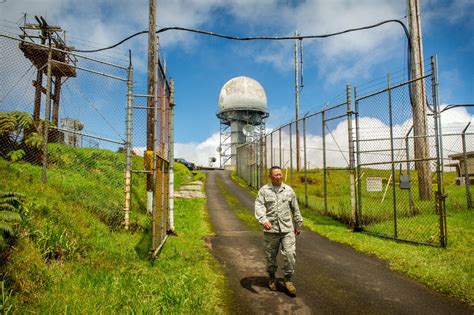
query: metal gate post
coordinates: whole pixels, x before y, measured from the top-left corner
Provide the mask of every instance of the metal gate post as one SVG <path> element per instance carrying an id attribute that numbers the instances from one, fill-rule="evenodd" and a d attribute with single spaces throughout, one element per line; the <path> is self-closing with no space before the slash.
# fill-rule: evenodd
<path id="1" fill-rule="evenodd" d="M 407 174 L 409 182 L 410 183 L 411 183 L 411 179 L 410 170 L 411 169 L 410 164 L 409 140 L 409 136 L 412 130 L 413 130 L 413 126 L 411 126 L 405 137 L 405 145 L 407 165 L 406 166 L 407 170 Z M 410 214 L 415 215 L 414 201 L 413 200 L 411 184 L 410 185 L 408 191 L 409 198 Z"/>
<path id="2" fill-rule="evenodd" d="M 324 202 L 324 207 L 325 213 L 328 213 L 328 209 L 327 190 L 327 181 L 326 166 L 327 168 L 326 161 L 326 149 L 325 128 L 325 110 L 322 110 L 321 114 L 322 116 L 322 134 L 323 154 L 323 182 Z"/>
<path id="3" fill-rule="evenodd" d="M 132 151 L 133 115 L 132 105 L 133 99 L 133 67 L 131 59 L 131 52 L 129 49 L 129 66 L 128 70 L 127 91 L 127 98 L 126 121 L 126 156 L 124 180 L 125 184 L 124 190 L 125 194 L 124 215 L 124 226 L 127 231 L 129 229 L 130 215 L 131 193 L 131 180 L 132 158 Z"/>
<path id="4" fill-rule="evenodd" d="M 465 184 L 466 192 L 467 208 L 470 209 L 472 208 L 472 202 L 470 190 L 470 181 L 467 164 L 468 158 L 467 160 L 466 139 L 466 132 L 471 123 L 472 122 L 469 122 L 462 132 L 462 144 L 463 152 L 464 168 L 464 172 Z"/>
<path id="5" fill-rule="evenodd" d="M 292 150 L 293 152 L 292 143 L 292 124 L 290 121 L 289 128 L 289 143 L 290 151 L 289 149 L 290 157 L 290 183 L 292 187 L 293 185 L 293 161 Z"/>
<path id="6" fill-rule="evenodd" d="M 303 151 L 304 159 L 304 181 L 305 201 L 305 206 L 308 207 L 308 192 L 307 181 L 308 183 L 307 176 L 307 154 L 306 149 L 307 151 L 306 144 L 307 144 L 306 137 L 306 114 L 305 117 L 303 119 L 303 147 L 304 153 Z"/>
<path id="7" fill-rule="evenodd" d="M 274 165 L 273 150 L 273 132 L 271 132 L 270 137 L 270 165 L 271 163 L 270 167 Z"/>
<path id="8" fill-rule="evenodd" d="M 353 137 L 352 120 L 351 97 L 351 88 L 348 83 L 346 86 L 346 102 L 348 130 L 349 159 L 350 183 L 351 209 L 352 222 L 353 226 L 353 230 L 357 230 L 359 227 L 359 219 L 357 213 L 356 205 L 355 176 L 355 165 L 354 148 Z"/>
<path id="9" fill-rule="evenodd" d="M 282 152 L 281 143 L 282 145 L 281 138 L 281 128 L 282 130 L 281 126 L 278 131 L 279 131 L 279 163 L 280 167 L 284 167 L 284 165 L 282 165 Z"/>
<path id="10" fill-rule="evenodd" d="M 396 239 L 398 238 L 397 223 L 397 216 L 396 193 L 395 169 L 394 158 L 394 149 L 393 132 L 392 101 L 391 94 L 390 77 L 390 73 L 387 76 L 387 86 L 388 100 L 388 104 L 390 135 L 390 139 L 391 161 L 391 166 L 392 188 L 392 199 L 394 226 L 394 238 Z"/>
<path id="11" fill-rule="evenodd" d="M 171 233 L 175 233 L 174 218 L 174 110 L 175 106 L 174 91 L 174 80 L 171 78 L 170 83 L 169 119 L 169 141 L 168 139 L 169 147 L 169 228 Z"/>
<path id="12" fill-rule="evenodd" d="M 157 164 L 157 155 L 159 143 L 158 136 L 158 93 L 159 85 L 158 81 L 159 61 L 159 53 L 156 53 L 154 69 L 155 73 L 154 91 L 153 100 L 153 128 L 153 154 L 152 179 L 153 185 L 151 201 L 152 205 L 152 252 L 154 252 L 158 247 L 157 237 L 159 232 L 157 228 L 158 221 L 157 223 L 158 216 L 157 209 L 158 207 L 156 199 L 157 193 L 157 171 L 158 173 Z"/>
<path id="13" fill-rule="evenodd" d="M 355 109 L 356 141 L 356 165 L 357 163 L 356 172 L 357 181 L 356 190 L 356 206 L 358 214 L 359 222 L 359 229 L 363 229 L 362 214 L 362 191 L 361 166 L 360 168 L 361 160 L 360 153 L 360 149 L 359 118 L 359 103 L 357 99 L 357 89 L 358 88 L 354 87 L 354 97 Z"/>
<path id="14" fill-rule="evenodd" d="M 433 110 L 435 121 L 435 134 L 437 154 L 437 177 L 438 191 L 436 195 L 437 209 L 439 213 L 440 243 L 441 247 L 446 247 L 447 243 L 447 236 L 446 215 L 444 187 L 443 168 L 442 162 L 443 158 L 441 121 L 440 112 L 440 105 L 438 97 L 438 89 L 439 85 L 438 81 L 438 77 L 437 56 L 431 58 L 432 86 Z"/>

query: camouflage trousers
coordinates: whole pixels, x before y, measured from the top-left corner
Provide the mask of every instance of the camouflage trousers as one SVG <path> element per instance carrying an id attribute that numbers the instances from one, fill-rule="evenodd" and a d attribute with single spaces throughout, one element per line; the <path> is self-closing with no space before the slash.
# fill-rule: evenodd
<path id="1" fill-rule="evenodd" d="M 281 244 L 281 254 L 283 255 L 284 261 L 283 272 L 285 277 L 291 277 L 293 274 L 295 269 L 296 255 L 296 241 L 294 232 L 282 233 L 270 233 L 264 232 L 264 241 L 265 253 L 267 260 L 267 272 L 271 275 L 276 273 L 278 267 L 276 258 Z"/>

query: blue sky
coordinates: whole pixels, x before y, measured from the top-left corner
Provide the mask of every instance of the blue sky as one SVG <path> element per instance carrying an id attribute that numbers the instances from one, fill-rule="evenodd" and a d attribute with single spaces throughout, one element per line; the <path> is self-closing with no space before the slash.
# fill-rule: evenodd
<path id="1" fill-rule="evenodd" d="M 294 117 L 294 89 L 293 42 L 239 42 L 180 32 L 166 32 L 160 38 L 162 56 L 166 58 L 169 75 L 175 79 L 176 99 L 176 124 L 175 134 L 178 153 L 190 159 L 204 151 L 198 160 L 206 160 L 214 148 L 219 125 L 216 116 L 218 94 L 224 83 L 233 77 L 243 75 L 259 80 L 266 91 L 270 116 L 267 126 L 271 128 L 289 121 Z M 326 0 L 302 1 L 278 0 L 218 0 L 170 1 L 158 0 L 158 28 L 168 26 L 182 26 L 238 36 L 288 36 L 297 29 L 301 35 L 324 34 L 372 24 L 388 19 L 400 19 L 406 23 L 406 2 L 399 0 L 376 1 Z M 356 86 L 383 77 L 388 73 L 406 70 L 406 38 L 400 25 L 392 23 L 378 28 L 325 39 L 304 41 L 304 86 L 300 99 L 300 112 L 317 111 L 327 102 L 332 102 L 341 97 L 347 83 Z M 8 0 L 0 3 L 0 30 L 16 33 L 12 27 L 26 11 L 32 20 L 33 15 L 44 15 L 50 23 L 62 26 L 74 46 L 81 49 L 105 46 L 116 42 L 128 35 L 147 28 L 148 2 L 119 0 L 95 1 L 58 0 L 20 1 Z M 421 2 L 424 54 L 425 58 L 437 53 L 439 60 L 440 99 L 443 104 L 474 103 L 474 0 L 458 0 L 452 1 L 430 0 Z M 125 65 L 127 50 L 132 48 L 136 86 L 143 89 L 146 78 L 146 35 L 142 35 L 114 50 L 104 53 L 102 57 Z M 110 118 L 118 126 L 124 120 L 121 112 Z"/>

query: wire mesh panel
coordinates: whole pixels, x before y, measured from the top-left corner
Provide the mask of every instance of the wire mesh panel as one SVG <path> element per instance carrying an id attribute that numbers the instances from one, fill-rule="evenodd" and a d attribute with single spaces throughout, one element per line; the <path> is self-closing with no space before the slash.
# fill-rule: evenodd
<path id="1" fill-rule="evenodd" d="M 444 168 L 444 178 L 446 194 L 446 206 L 448 213 L 465 211 L 473 208 L 474 186 L 474 128 L 470 122 L 460 121 L 458 123 L 452 122 L 443 125 L 443 146 Z M 443 121 L 443 114 L 441 120 Z"/>
<path id="2" fill-rule="evenodd" d="M 143 211 L 149 211 L 151 215 L 152 235 L 151 250 L 154 254 L 164 243 L 171 228 L 169 218 L 170 206 L 169 202 L 170 194 L 169 190 L 170 180 L 169 168 L 170 162 L 170 147 L 172 143 L 170 136 L 170 84 L 166 79 L 166 74 L 162 65 L 158 61 L 155 65 L 157 80 L 154 86 L 156 93 L 148 94 L 148 86 L 143 83 L 136 86 L 136 93 L 133 102 L 133 134 L 132 145 L 135 153 L 146 158 L 133 160 L 132 171 L 136 180 L 140 185 L 133 186 L 132 205 L 135 198 L 141 201 L 141 197 L 147 195 L 148 204 L 135 204 Z M 151 140 L 151 147 L 147 147 L 149 144 L 147 140 Z"/>
<path id="3" fill-rule="evenodd" d="M 324 192 L 323 185 L 323 152 L 322 129 L 322 115 L 320 113 L 309 116 L 305 119 L 305 124 L 306 130 L 304 144 L 305 142 L 306 156 L 306 189 L 307 193 L 308 207 L 321 213 L 325 212 Z M 299 189 L 296 194 L 300 194 Z"/>
<path id="4" fill-rule="evenodd" d="M 435 198 L 443 195 L 443 183 L 438 180 L 441 176 L 442 167 L 438 161 L 439 129 L 432 87 L 432 71 L 428 76 L 392 86 L 389 77 L 385 89 L 365 96 L 357 95 L 356 100 L 357 121 L 356 142 L 358 169 L 357 174 L 358 206 L 361 228 L 367 232 L 402 240 L 435 245 L 443 245 L 444 240 L 443 223 L 443 200 Z M 420 110 L 419 117 L 414 119 L 414 110 Z M 421 109 L 414 104 L 421 101 Z M 423 89 L 414 89 L 417 85 Z"/>
<path id="5" fill-rule="evenodd" d="M 49 185 L 57 187 L 80 203 L 84 200 L 96 200 L 96 203 L 86 202 L 90 210 L 112 228 L 119 228 L 123 222 L 123 202 L 125 154 L 126 141 L 124 120 L 127 98 L 128 65 L 113 64 L 96 58 L 73 53 L 61 46 L 61 41 L 56 41 L 51 46 L 38 44 L 29 40 L 21 40 L 0 34 L 1 57 L 0 70 L 2 81 L 0 89 L 0 157 L 8 163 L 22 163 L 35 180 L 41 180 Z M 112 203 L 105 203 L 100 200 L 109 199 L 111 195 L 116 197 Z"/>

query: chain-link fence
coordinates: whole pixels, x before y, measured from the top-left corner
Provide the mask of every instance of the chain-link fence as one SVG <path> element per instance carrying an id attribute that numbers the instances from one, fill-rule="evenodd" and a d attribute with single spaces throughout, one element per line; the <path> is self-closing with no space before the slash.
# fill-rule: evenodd
<path id="1" fill-rule="evenodd" d="M 174 186 L 173 169 L 173 96 L 173 82 L 166 79 L 166 70 L 157 58 L 154 67 L 156 80 L 153 87 L 147 86 L 141 87 L 142 93 L 135 94 L 130 110 L 133 117 L 133 143 L 132 147 L 138 149 L 145 157 L 144 163 L 138 160 L 132 162 L 131 172 L 147 184 L 133 189 L 140 189 L 139 195 L 147 195 L 146 209 L 152 216 L 152 251 L 155 255 L 165 242 L 169 231 L 174 230 L 173 213 L 174 206 L 173 197 Z"/>
<path id="2" fill-rule="evenodd" d="M 474 208 L 473 201 L 474 192 L 473 188 L 474 182 L 474 126 L 472 126 L 470 121 L 462 123 L 453 121 L 443 124 L 443 141 L 444 173 L 445 190 L 448 197 L 446 200 L 446 207 L 450 212 L 461 211 Z M 445 107 L 444 110 L 449 110 L 451 107 Z M 443 112 L 441 116 L 442 120 L 445 112 Z"/>
<path id="3" fill-rule="evenodd" d="M 319 112 L 306 115 L 298 121 L 298 128 L 295 121 L 275 129 L 265 136 L 266 163 L 262 173 L 267 175 L 270 164 L 282 166 L 285 181 L 294 187 L 300 203 L 324 215 L 328 215 L 348 224 L 357 230 L 399 240 L 441 246 L 446 246 L 446 211 L 464 211 L 472 208 L 472 186 L 474 182 L 474 153 L 471 138 L 473 133 L 470 124 L 457 120 L 456 115 L 449 118 L 449 122 L 442 123 L 447 108 L 441 111 L 437 96 L 436 61 L 433 57 L 425 66 L 425 76 L 407 81 L 407 74 L 402 72 L 383 80 L 375 80 L 363 86 L 355 88 L 353 96 L 348 85 L 342 96 Z M 252 164 L 253 154 L 243 154 L 238 158 L 237 173 L 256 189 L 269 180 L 264 176 L 260 183 L 248 180 L 249 166 L 253 165 L 252 173 L 258 173 L 258 164 Z M 255 143 L 248 143 L 240 146 L 240 152 L 256 151 Z M 298 149 L 296 142 L 297 133 L 300 138 Z"/>
<path id="4" fill-rule="evenodd" d="M 0 72 L 2 79 L 0 99 L 1 158 L 11 162 L 26 162 L 31 164 L 30 172 L 39 173 L 42 181 L 73 196 L 73 199 L 81 203 L 85 198 L 97 200 L 96 203 L 86 203 L 90 210 L 112 228 L 120 228 L 123 221 L 123 171 L 125 163 L 125 155 L 113 153 L 126 145 L 123 123 L 118 125 L 117 121 L 123 121 L 126 103 L 128 67 L 98 60 L 90 56 L 85 56 L 69 51 L 57 37 L 52 44 L 37 44 L 27 36 L 22 40 L 0 34 L 1 59 Z M 112 201 L 102 205 L 100 200 L 109 195 L 115 196 Z"/>
<path id="5" fill-rule="evenodd" d="M 434 63 L 426 68 L 424 77 L 396 84 L 388 76 L 385 88 L 369 94 L 360 95 L 356 89 L 355 105 L 357 116 L 356 144 L 357 148 L 358 200 L 359 221 L 360 227 L 363 231 L 396 239 L 444 246 L 446 242 L 444 196 L 443 167 L 442 163 L 439 112 Z"/>
<path id="6" fill-rule="evenodd" d="M 91 54 L 79 54 L 71 51 L 59 37 L 49 33 L 43 43 L 36 43 L 34 38 L 25 33 L 22 40 L 0 33 L 1 60 L 0 73 L 2 80 L 0 87 L 0 158 L 7 163 L 28 163 L 31 175 L 71 196 L 73 200 L 81 203 L 113 229 L 130 227 L 130 210 L 146 212 L 146 181 L 141 174 L 149 174 L 153 181 L 151 209 L 152 217 L 152 252 L 161 247 L 173 222 L 168 215 L 173 206 L 172 199 L 172 151 L 173 146 L 171 92 L 163 67 L 157 59 L 155 66 L 155 91 L 153 95 L 133 95 L 133 69 L 131 64 L 121 65 L 102 60 Z M 149 119 L 152 123 L 151 137 L 154 144 L 149 153 L 146 149 L 147 131 L 143 129 Z M 144 96 L 145 104 L 134 106 L 139 96 Z M 144 151 L 150 158 L 147 165 L 143 157 Z M 147 111 L 153 114 L 150 119 Z"/>
<path id="7" fill-rule="evenodd" d="M 257 141 L 244 144 L 239 146 L 237 166 L 237 173 L 251 186 L 257 188 L 268 181 L 268 169 L 275 164 L 283 168 L 284 181 L 290 184 L 295 189 L 299 202 L 323 214 L 332 216 L 346 222 L 351 222 L 351 194 L 350 183 L 347 179 L 350 172 L 348 139 L 347 134 L 347 99 L 344 92 L 343 96 L 336 100 L 333 105 L 327 104 L 326 108 L 319 112 L 306 115 L 298 121 L 293 121 L 274 130 L 267 134 L 261 142 L 263 146 L 258 147 Z M 263 170 L 259 170 L 259 163 L 256 163 L 256 153 L 262 149 L 265 160 Z"/>

